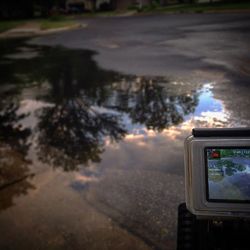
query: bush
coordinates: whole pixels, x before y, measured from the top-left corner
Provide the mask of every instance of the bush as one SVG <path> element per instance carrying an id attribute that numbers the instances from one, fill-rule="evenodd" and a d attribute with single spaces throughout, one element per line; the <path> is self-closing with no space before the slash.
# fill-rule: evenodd
<path id="1" fill-rule="evenodd" d="M 140 5 L 138 4 L 134 4 L 129 6 L 128 9 L 131 10 L 135 10 L 139 12 L 147 12 L 152 11 L 158 8 L 159 6 L 160 8 L 160 5 L 159 1 L 155 0 L 156 1 L 152 1 L 151 4 L 145 5 L 143 5 L 140 9 Z"/>
<path id="2" fill-rule="evenodd" d="M 130 10 L 134 10 L 138 11 L 139 9 L 138 5 L 134 4 L 130 5 L 129 5 L 127 9 Z"/>
<path id="3" fill-rule="evenodd" d="M 52 14 L 49 18 L 50 21 L 61 21 L 65 19 L 65 17 L 61 15 L 55 14 L 53 16 Z"/>
<path id="4" fill-rule="evenodd" d="M 100 3 L 99 10 L 102 11 L 111 11 L 112 9 L 112 8 L 111 4 L 110 4 L 106 2 L 105 2 L 101 4 Z"/>

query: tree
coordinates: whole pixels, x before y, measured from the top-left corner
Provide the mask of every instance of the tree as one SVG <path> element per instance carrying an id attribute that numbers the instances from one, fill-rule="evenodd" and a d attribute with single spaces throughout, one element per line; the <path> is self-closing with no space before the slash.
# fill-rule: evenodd
<path id="1" fill-rule="evenodd" d="M 3 18 L 28 18 L 33 16 L 34 0 L 11 0 L 7 1 L 1 1 L 0 4 L 0 17 Z"/>
<path id="2" fill-rule="evenodd" d="M 97 0 L 91 0 L 92 10 L 94 13 L 96 10 L 96 8 Z"/>
<path id="3" fill-rule="evenodd" d="M 35 8 L 40 8 L 43 16 L 48 16 L 50 11 L 52 7 L 56 6 L 57 7 L 65 7 L 66 0 L 9 0 L 7 1 L 1 1 L 0 4 L 0 18 L 29 18 L 33 17 L 35 10 Z"/>
<path id="4" fill-rule="evenodd" d="M 30 183 L 29 179 L 33 176 L 30 172 L 29 167 L 30 161 L 26 159 L 30 147 L 28 139 L 31 134 L 30 129 L 21 127 L 21 120 L 25 118 L 25 115 L 17 114 L 18 109 L 19 107 L 18 103 L 18 99 L 16 98 L 17 92 L 15 92 L 13 97 L 9 99 L 5 98 L 1 98 L 0 105 L 0 175 L 0 187 L 1 194 L 0 211 L 6 209 L 11 206 L 14 205 L 13 201 L 15 197 L 22 195 L 27 194 L 29 189 L 34 189 L 35 187 Z M 12 185 L 10 184 L 17 183 L 18 181 L 18 185 Z M 8 191 L 3 190 L 7 187 L 8 187 Z"/>

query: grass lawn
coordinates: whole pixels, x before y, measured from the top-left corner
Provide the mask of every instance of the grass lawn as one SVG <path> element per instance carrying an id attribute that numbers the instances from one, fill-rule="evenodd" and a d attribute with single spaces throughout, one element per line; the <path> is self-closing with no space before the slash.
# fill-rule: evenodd
<path id="1" fill-rule="evenodd" d="M 165 6 L 166 7 L 156 6 L 146 6 L 139 12 L 144 13 L 155 13 L 159 12 L 168 13 L 198 13 L 214 11 L 241 10 L 250 10 L 250 1 L 247 2 L 241 1 L 240 2 L 230 3 L 221 2 L 209 3 L 184 4 Z M 59 28 L 68 27 L 76 25 L 78 23 L 73 20 L 77 17 L 104 16 L 112 16 L 117 15 L 122 13 L 115 11 L 113 12 L 95 13 L 83 14 L 75 17 L 73 16 L 56 16 L 50 17 L 46 19 L 20 20 L 10 21 L 4 21 L 0 20 L 0 33 L 1 33 L 25 24 L 33 24 L 37 26 L 42 30 L 54 29 Z"/>
<path id="2" fill-rule="evenodd" d="M 141 11 L 144 12 L 152 12 L 156 11 L 170 13 L 176 13 L 195 12 L 199 13 L 212 11 L 216 11 L 237 10 L 244 10 L 249 9 L 250 11 L 250 2 L 240 2 L 230 3 L 217 2 L 213 3 L 209 3 L 183 4 L 160 7 L 155 6 L 154 8 L 146 7 Z"/>
<path id="3" fill-rule="evenodd" d="M 25 20 L 5 21 L 1 21 L 0 19 L 0 33 L 7 31 L 11 29 L 24 26 L 31 27 L 33 26 L 39 29 L 44 30 L 60 28 L 73 26 L 77 24 L 76 20 L 75 22 L 71 17 L 58 16 L 54 16 L 56 17 L 52 17 L 45 19 L 37 19 Z"/>
<path id="4" fill-rule="evenodd" d="M 44 20 L 39 21 L 41 31 L 42 30 L 46 30 L 51 29 L 62 28 L 76 25 L 77 23 L 71 20 L 67 20 L 53 21 L 48 19 L 47 21 L 46 19 Z"/>
<path id="5" fill-rule="evenodd" d="M 16 28 L 16 27 L 25 23 L 25 21 L 21 20 L 23 21 L 0 21 L 0 33 L 3 32 L 4 32 L 11 29 Z"/>

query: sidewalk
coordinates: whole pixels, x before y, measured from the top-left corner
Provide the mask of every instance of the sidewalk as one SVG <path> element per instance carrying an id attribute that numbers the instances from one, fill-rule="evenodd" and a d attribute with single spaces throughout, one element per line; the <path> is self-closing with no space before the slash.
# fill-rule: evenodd
<path id="1" fill-rule="evenodd" d="M 2 33 L 0 33 L 0 38 L 9 38 L 28 37 L 33 36 L 50 34 L 64 31 L 74 29 L 83 28 L 87 27 L 87 24 L 76 23 L 74 24 L 63 27 L 57 28 L 45 29 L 41 29 L 41 24 L 38 22 L 31 21 L 17 27 L 13 29 L 11 29 Z"/>

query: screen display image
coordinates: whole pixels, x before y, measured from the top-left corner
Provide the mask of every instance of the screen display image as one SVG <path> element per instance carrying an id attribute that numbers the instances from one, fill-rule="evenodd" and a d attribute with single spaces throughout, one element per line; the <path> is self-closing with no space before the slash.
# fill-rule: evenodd
<path id="1" fill-rule="evenodd" d="M 206 160 L 207 194 L 207 201 L 230 202 L 250 202 L 250 148 L 205 148 Z"/>

